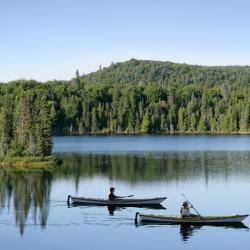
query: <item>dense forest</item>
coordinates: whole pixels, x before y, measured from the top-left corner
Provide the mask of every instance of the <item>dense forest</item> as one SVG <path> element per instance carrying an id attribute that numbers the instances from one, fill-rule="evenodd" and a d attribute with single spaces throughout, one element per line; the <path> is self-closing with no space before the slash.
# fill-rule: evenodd
<path id="1" fill-rule="evenodd" d="M 50 107 L 50 97 L 45 88 L 40 84 L 30 81 L 18 81 L 18 82 L 0 85 L 0 156 L 5 156 L 7 155 L 12 157 L 25 156 L 47 156 L 51 155 L 52 145 L 52 120 L 50 116 L 51 112 Z"/>
<path id="2" fill-rule="evenodd" d="M 149 83 L 172 84 L 174 83 L 183 85 L 192 84 L 205 86 L 209 87 L 223 84 L 229 82 L 231 86 L 235 86 L 236 87 L 249 85 L 250 81 L 250 67 L 248 66 L 243 67 L 235 66 L 215 66 L 217 67 L 191 65 L 168 62 L 151 61 L 130 59 L 129 61 L 115 64 L 111 63 L 110 67 L 102 69 L 100 65 L 100 70 L 84 76 L 83 77 L 91 82 L 106 83 L 127 83 L 142 84 Z"/>
<path id="3" fill-rule="evenodd" d="M 143 61 L 133 59 L 127 62 L 114 64 L 107 68 L 100 69 L 96 72 L 80 76 L 78 71 L 73 79 L 69 81 L 49 81 L 45 83 L 23 80 L 0 84 L 0 156 L 10 155 L 15 156 L 44 156 L 52 154 L 52 134 L 63 135 L 74 134 L 78 135 L 104 133 L 217 133 L 250 132 L 249 122 L 250 116 L 250 67 L 233 66 L 229 67 L 213 67 L 195 66 L 165 62 Z"/>

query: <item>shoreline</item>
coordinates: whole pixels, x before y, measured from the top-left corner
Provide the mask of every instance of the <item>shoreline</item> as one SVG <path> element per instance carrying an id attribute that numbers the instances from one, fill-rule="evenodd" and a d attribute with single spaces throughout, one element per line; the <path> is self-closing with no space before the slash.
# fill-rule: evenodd
<path id="1" fill-rule="evenodd" d="M 118 133 L 106 132 L 92 133 L 78 134 L 80 133 L 64 134 L 54 134 L 53 137 L 58 136 L 86 136 L 107 135 L 115 136 L 118 135 L 154 135 L 250 135 L 250 131 L 248 132 L 167 132 L 149 133 L 131 132 L 124 132 Z"/>
<path id="2" fill-rule="evenodd" d="M 12 157 L 6 156 L 8 157 L 0 157 L 0 168 L 7 168 L 30 169 L 44 169 L 48 168 L 50 169 L 55 167 L 60 164 L 59 163 L 58 159 L 54 156 L 38 157 L 40 156 L 32 157 Z"/>

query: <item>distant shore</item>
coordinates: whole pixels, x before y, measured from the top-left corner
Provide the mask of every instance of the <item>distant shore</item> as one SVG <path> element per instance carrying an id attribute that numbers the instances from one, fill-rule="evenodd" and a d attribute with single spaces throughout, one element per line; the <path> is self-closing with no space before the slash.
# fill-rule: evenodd
<path id="1" fill-rule="evenodd" d="M 67 134 L 68 133 L 62 134 L 56 134 L 53 136 L 85 136 L 108 135 L 112 136 L 121 135 L 250 135 L 250 131 L 246 132 L 242 132 L 238 131 L 234 132 L 213 132 L 209 131 L 205 132 L 180 132 L 177 131 L 173 132 L 161 132 L 151 133 L 133 132 L 119 132 L 121 133 L 115 132 L 117 133 L 109 132 L 101 132 L 89 133 L 81 134 L 77 133 Z"/>

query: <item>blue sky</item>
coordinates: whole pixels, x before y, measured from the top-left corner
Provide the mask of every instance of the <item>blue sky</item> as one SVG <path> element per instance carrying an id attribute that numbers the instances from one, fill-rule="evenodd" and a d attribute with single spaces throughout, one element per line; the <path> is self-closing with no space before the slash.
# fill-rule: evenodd
<path id="1" fill-rule="evenodd" d="M 73 77 L 77 68 L 81 74 L 96 70 L 99 65 L 107 66 L 112 62 L 123 61 L 132 58 L 171 61 L 183 63 L 209 65 L 250 65 L 250 1 L 212 0 L 208 1 L 196 0 L 175 0 L 170 1 L 156 0 L 93 0 L 89 1 L 79 0 L 0 0 L 0 81 L 4 82 L 21 78 L 45 81 L 51 79 L 69 79 Z"/>

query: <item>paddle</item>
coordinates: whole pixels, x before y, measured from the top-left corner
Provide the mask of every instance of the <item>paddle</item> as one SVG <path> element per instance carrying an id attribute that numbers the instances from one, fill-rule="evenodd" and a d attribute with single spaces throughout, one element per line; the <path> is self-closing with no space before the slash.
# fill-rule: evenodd
<path id="1" fill-rule="evenodd" d="M 204 220 L 202 216 L 200 214 L 194 207 L 182 192 L 181 194 L 186 200 L 189 204 L 195 211 L 200 217 L 203 221 Z"/>
<path id="2" fill-rule="evenodd" d="M 129 196 L 124 196 L 124 198 L 133 197 L 135 195 L 127 195 Z"/>
<path id="3" fill-rule="evenodd" d="M 120 199 L 132 197 L 135 195 L 129 195 L 127 196 L 116 196 L 116 198 Z"/>

